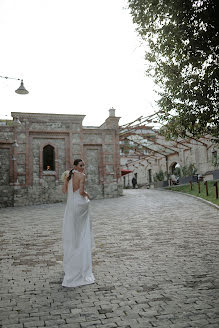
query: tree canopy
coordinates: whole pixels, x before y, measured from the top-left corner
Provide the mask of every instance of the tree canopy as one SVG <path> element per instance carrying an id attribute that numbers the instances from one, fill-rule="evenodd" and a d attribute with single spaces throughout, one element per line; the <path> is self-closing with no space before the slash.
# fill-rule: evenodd
<path id="1" fill-rule="evenodd" d="M 145 42 L 146 46 L 146 53 L 145 57 L 148 63 L 147 72 L 154 80 L 159 87 L 159 98 L 158 103 L 160 110 L 159 118 L 165 127 L 165 134 L 169 137 L 185 136 L 189 133 L 198 137 L 205 134 L 210 134 L 214 137 L 218 138 L 219 130 L 219 20 L 216 16 L 217 10 L 216 0 L 128 0 L 128 4 L 133 20 L 137 27 L 137 31 Z"/>

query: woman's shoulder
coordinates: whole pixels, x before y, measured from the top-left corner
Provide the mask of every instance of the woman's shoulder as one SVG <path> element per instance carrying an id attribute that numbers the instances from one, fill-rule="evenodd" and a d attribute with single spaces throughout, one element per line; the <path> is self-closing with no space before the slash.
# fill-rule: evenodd
<path id="1" fill-rule="evenodd" d="M 79 172 L 75 170 L 74 173 L 77 177 L 82 178 L 86 177 L 85 176 L 85 174 L 81 172 Z"/>

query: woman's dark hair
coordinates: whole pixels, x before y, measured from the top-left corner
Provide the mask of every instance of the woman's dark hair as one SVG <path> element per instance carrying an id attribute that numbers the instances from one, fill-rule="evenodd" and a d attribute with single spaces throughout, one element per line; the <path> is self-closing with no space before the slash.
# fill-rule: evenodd
<path id="1" fill-rule="evenodd" d="M 82 159 L 75 159 L 73 165 L 77 166 L 81 161 L 82 163 Z M 69 175 L 67 179 L 69 182 L 73 173 L 73 170 L 74 169 L 70 170 Z"/>
<path id="2" fill-rule="evenodd" d="M 82 162 L 82 159 L 75 159 L 73 165 L 77 165 L 76 166 L 81 162 Z"/>

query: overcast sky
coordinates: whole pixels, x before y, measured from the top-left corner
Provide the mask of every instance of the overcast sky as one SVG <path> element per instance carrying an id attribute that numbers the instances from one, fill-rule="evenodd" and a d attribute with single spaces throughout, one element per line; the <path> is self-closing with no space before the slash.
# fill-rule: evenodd
<path id="1" fill-rule="evenodd" d="M 0 79 L 0 96 L 1 118 L 9 118 L 12 111 L 73 114 L 86 114 L 84 125 L 100 125 L 108 115 L 108 109 L 113 106 L 116 110 L 116 115 L 121 117 L 120 123 L 124 124 L 133 120 L 142 115 L 145 116 L 156 111 L 154 88 L 153 82 L 145 76 L 145 70 L 144 49 L 138 36 L 127 8 L 127 0 L 0 0 L 0 75 L 12 77 L 23 78 L 25 87 L 29 90 L 29 95 L 18 95 L 13 91 L 19 87 L 19 81 Z"/>

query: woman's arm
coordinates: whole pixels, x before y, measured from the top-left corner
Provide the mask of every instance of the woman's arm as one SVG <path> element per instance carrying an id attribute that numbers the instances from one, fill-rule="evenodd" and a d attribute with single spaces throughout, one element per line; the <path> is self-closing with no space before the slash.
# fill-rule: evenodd
<path id="1" fill-rule="evenodd" d="M 80 186 L 79 191 L 81 196 L 90 198 L 87 192 L 86 193 L 84 189 L 85 185 L 85 175 L 83 175 L 85 174 L 81 175 L 80 180 Z"/>
<path id="2" fill-rule="evenodd" d="M 68 188 L 68 183 L 67 176 L 64 181 L 64 184 L 62 188 L 62 192 L 65 193 L 67 192 Z"/>

